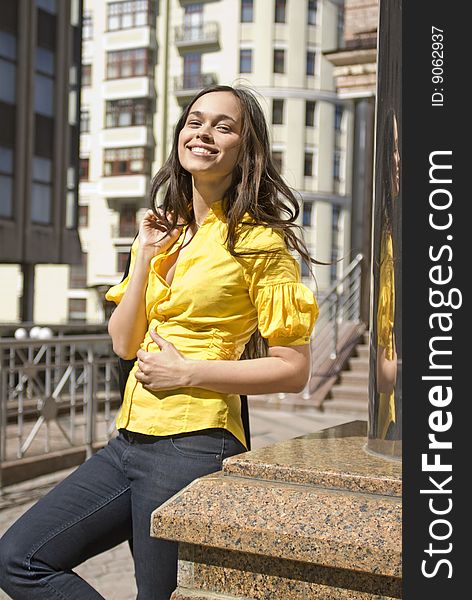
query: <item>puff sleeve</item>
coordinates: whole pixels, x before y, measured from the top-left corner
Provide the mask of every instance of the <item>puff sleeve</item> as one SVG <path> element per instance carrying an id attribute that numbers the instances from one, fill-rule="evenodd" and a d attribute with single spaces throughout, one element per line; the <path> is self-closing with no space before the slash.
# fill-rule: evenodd
<path id="1" fill-rule="evenodd" d="M 132 245 L 131 250 L 131 258 L 129 272 L 127 276 L 119 283 L 113 286 L 109 289 L 105 295 L 106 300 L 115 302 L 117 306 L 123 297 L 129 282 L 131 275 L 133 271 L 136 259 L 138 246 L 138 238 L 136 238 Z"/>
<path id="2" fill-rule="evenodd" d="M 253 228 L 243 249 L 270 250 L 271 254 L 262 253 L 252 256 L 245 256 L 243 260 L 245 277 L 251 301 L 256 309 L 258 318 L 258 328 L 262 336 L 268 340 L 269 346 L 297 346 L 309 343 L 310 339 L 319 311 L 316 299 L 312 291 L 301 282 L 299 262 L 289 253 L 281 231 L 262 226 Z"/>

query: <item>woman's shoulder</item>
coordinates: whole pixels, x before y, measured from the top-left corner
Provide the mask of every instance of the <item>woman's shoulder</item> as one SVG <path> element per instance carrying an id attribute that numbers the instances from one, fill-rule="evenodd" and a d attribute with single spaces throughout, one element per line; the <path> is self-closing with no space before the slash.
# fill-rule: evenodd
<path id="1" fill-rule="evenodd" d="M 282 229 L 263 224 L 258 224 L 248 215 L 249 218 L 245 218 L 240 225 L 240 232 L 237 247 L 239 249 L 263 250 L 280 249 L 285 249 L 286 245 Z"/>

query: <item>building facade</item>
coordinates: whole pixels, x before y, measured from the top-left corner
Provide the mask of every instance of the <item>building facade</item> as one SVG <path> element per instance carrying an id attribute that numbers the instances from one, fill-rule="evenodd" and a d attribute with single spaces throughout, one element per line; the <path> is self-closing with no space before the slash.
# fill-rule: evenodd
<path id="1" fill-rule="evenodd" d="M 0 321 L 45 318 L 47 313 L 57 314 L 63 302 L 55 303 L 55 297 L 45 293 L 55 283 L 57 273 L 51 272 L 53 279 L 44 278 L 44 265 L 79 262 L 81 254 L 77 228 L 81 37 L 81 0 L 62 2 L 55 0 L 4 0 L 0 13 L 0 277 L 4 285 L 0 305 Z"/>
<path id="2" fill-rule="evenodd" d="M 107 308 L 103 301 L 104 290 L 120 279 L 130 247 L 142 215 L 149 205 L 150 181 L 169 154 L 175 124 L 188 101 L 198 90 L 210 84 L 248 85 L 256 91 L 270 126 L 273 157 L 287 183 L 296 191 L 300 201 L 300 222 L 312 257 L 333 265 L 316 267 L 316 284 L 307 278 L 307 271 L 302 264 L 303 281 L 322 294 L 350 262 L 350 223 L 352 106 L 349 100 L 341 100 L 336 91 L 332 65 L 324 53 L 338 49 L 343 19 L 342 2 L 330 0 L 163 0 L 159 2 L 147 0 L 85 0 L 83 26 L 79 231 L 84 254 L 82 264 L 72 267 L 69 275 L 62 274 L 67 286 L 68 319 L 92 322 L 106 319 Z"/>

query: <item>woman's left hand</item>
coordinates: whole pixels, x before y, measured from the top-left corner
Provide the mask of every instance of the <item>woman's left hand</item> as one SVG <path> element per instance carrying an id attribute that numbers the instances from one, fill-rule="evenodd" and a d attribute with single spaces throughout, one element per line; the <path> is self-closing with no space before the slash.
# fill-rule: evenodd
<path id="1" fill-rule="evenodd" d="M 161 352 L 147 352 L 141 349 L 137 353 L 138 365 L 138 369 L 135 373 L 135 378 L 147 389 L 154 391 L 165 389 L 170 389 L 189 386 L 189 377 L 190 373 L 189 362 L 175 347 L 172 343 L 158 335 L 154 330 L 150 330 L 150 335 L 153 340 L 160 348 Z"/>

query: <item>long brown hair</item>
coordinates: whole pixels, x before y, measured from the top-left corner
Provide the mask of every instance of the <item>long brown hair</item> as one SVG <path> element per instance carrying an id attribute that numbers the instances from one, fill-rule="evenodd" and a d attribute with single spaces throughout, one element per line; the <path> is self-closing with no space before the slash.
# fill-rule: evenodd
<path id="1" fill-rule="evenodd" d="M 227 221 L 227 233 L 225 244 L 228 251 L 233 257 L 260 254 L 261 251 L 252 250 L 240 251 L 235 250 L 239 235 L 239 227 L 241 223 L 250 227 L 262 225 L 282 230 L 288 249 L 297 251 L 314 277 L 312 264 L 322 264 L 311 257 L 301 234 L 297 235 L 296 230 L 302 231 L 296 221 L 300 211 L 298 202 L 289 186 L 283 181 L 272 160 L 268 129 L 265 117 L 257 98 L 250 89 L 243 87 L 234 88 L 226 85 L 213 85 L 202 90 L 195 95 L 184 110 L 175 127 L 172 148 L 168 159 L 152 180 L 151 191 L 151 206 L 156 212 L 158 192 L 164 192 L 161 207 L 165 216 L 165 225 L 169 231 L 177 225 L 178 218 L 185 223 L 192 224 L 195 220 L 192 199 L 192 175 L 181 166 L 178 154 L 178 145 L 179 135 L 186 122 L 192 106 L 199 97 L 212 92 L 230 92 L 239 100 L 242 116 L 241 146 L 243 150 L 240 160 L 233 171 L 232 182 L 222 201 L 222 209 Z M 257 330 L 249 341 L 241 358 L 253 358 L 267 355 L 268 343 Z M 244 213 L 249 213 L 254 221 L 243 221 Z"/>

